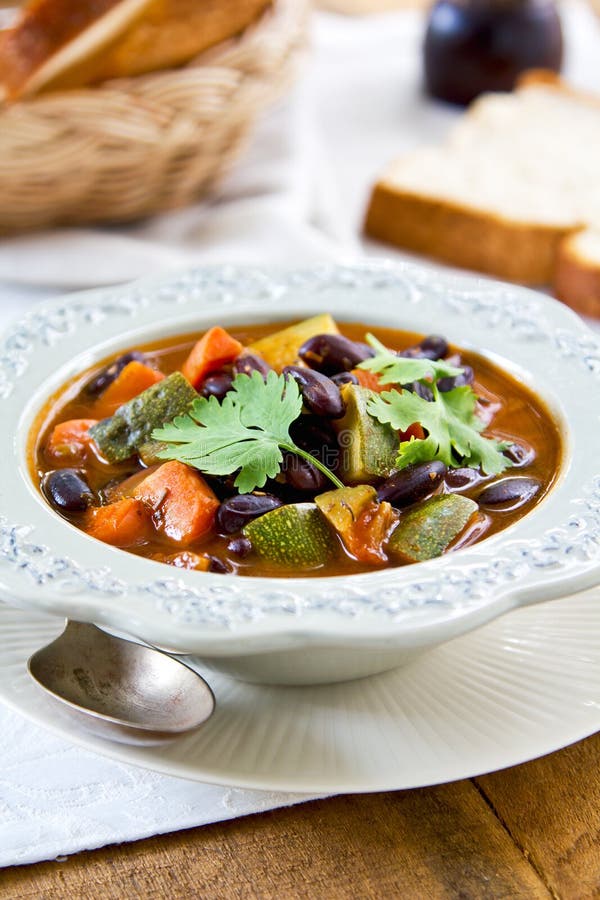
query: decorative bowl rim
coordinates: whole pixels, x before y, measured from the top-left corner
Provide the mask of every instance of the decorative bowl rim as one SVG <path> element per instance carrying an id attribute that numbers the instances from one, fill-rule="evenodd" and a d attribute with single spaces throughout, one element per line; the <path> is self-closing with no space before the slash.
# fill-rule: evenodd
<path id="1" fill-rule="evenodd" d="M 574 313 L 550 298 L 520 287 L 416 265 L 378 261 L 297 269 L 212 266 L 141 280 L 128 285 L 76 294 L 39 304 L 0 337 L 0 417 L 5 426 L 0 437 L 0 455 L 6 462 L 0 474 L 0 599 L 53 613 L 108 625 L 175 649 L 206 647 L 219 655 L 241 639 L 256 651 L 288 638 L 321 643 L 407 642 L 447 638 L 514 606 L 589 587 L 600 581 L 600 450 L 600 429 L 593 427 L 594 397 L 600 394 L 600 339 Z M 345 320 L 360 319 L 424 332 L 431 321 L 453 341 L 505 361 L 521 377 L 552 385 L 545 393 L 566 428 L 565 465 L 556 486 L 534 510 L 506 530 L 474 546 L 427 563 L 352 576 L 266 579 L 169 570 L 162 565 L 95 542 L 57 516 L 41 499 L 27 471 L 25 456 L 27 436 L 36 410 L 69 375 L 137 339 L 196 330 L 215 322 L 287 319 L 327 310 Z"/>

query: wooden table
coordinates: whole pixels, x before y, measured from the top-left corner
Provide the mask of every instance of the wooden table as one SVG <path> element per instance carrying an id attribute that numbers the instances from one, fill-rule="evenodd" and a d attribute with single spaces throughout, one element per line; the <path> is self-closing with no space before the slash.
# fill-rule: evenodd
<path id="1" fill-rule="evenodd" d="M 177 898 L 209 900 L 294 900 L 327 900 L 371 898 L 497 900 L 600 897 L 600 733 L 558 753 L 493 775 L 433 788 L 386 794 L 344 796 L 76 856 L 66 860 L 0 871 L 0 897 L 4 900 L 93 900 L 136 900 Z"/>

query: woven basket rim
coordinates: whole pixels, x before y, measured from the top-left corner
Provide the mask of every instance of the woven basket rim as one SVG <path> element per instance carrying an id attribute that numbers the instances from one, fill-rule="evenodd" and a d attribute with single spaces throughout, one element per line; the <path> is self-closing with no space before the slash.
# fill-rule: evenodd
<path id="1" fill-rule="evenodd" d="M 289 84 L 305 51 L 309 0 L 277 0 L 244 32 L 202 53 L 184 66 L 105 82 L 97 86 L 45 94 L 10 105 L 0 103 L 0 233 L 62 223 L 111 222 L 127 221 L 183 205 L 203 195 L 224 175 L 238 155 L 255 120 Z"/>

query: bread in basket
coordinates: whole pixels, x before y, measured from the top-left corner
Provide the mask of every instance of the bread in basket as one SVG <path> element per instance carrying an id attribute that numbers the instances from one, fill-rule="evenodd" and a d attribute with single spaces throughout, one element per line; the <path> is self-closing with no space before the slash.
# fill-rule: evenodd
<path id="1" fill-rule="evenodd" d="M 269 0 L 29 0 L 12 28 L 0 33 L 0 80 L 10 98 L 52 90 L 85 86 L 120 77 L 129 77 L 182 64 L 207 49 L 243 31 L 270 5 Z"/>
<path id="2" fill-rule="evenodd" d="M 9 53 L 20 47 L 21 64 L 10 63 L 11 75 L 3 77 L 7 97 L 0 105 L 0 233 L 64 223 L 111 222 L 131 220 L 187 203 L 202 195 L 225 172 L 238 153 L 256 117 L 287 87 L 304 48 L 308 0 L 213 0 L 103 0 L 32 0 L 20 19 L 58 3 L 62 9 L 112 8 L 78 32 L 68 31 L 64 15 L 58 26 L 53 52 L 31 54 L 39 63 L 25 66 L 23 35 L 17 40 L 18 24 L 3 34 L 0 47 L 5 69 Z M 134 14 L 127 24 L 111 30 L 110 46 L 92 33 L 112 12 L 121 5 Z M 72 48 L 85 34 L 95 49 L 86 57 Z M 174 66 L 187 55 L 228 34 L 228 38 L 198 54 L 183 65 Z M 205 12 L 205 27 L 187 17 L 193 8 Z M 95 82 L 98 78 L 130 72 L 129 76 Z M 232 15 L 221 15 L 230 6 Z M 136 74 L 149 66 L 153 71 Z"/>

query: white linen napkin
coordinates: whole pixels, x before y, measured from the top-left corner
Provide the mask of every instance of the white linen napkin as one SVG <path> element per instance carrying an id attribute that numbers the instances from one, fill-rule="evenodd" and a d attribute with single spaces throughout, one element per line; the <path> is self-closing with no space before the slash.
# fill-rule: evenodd
<path id="1" fill-rule="evenodd" d="M 119 842 L 129 841 L 238 817 L 308 800 L 306 795 L 253 791 L 214 786 L 161 775 L 100 757 L 32 726 L 20 716 L 0 706 L 0 867 L 41 861 Z"/>
<path id="2" fill-rule="evenodd" d="M 5 326 L 38 301 L 72 288 L 94 287 L 186 265 L 205 262 L 289 263 L 294 265 L 347 258 L 360 252 L 390 253 L 359 242 L 360 222 L 369 186 L 385 162 L 409 147 L 441 137 L 457 114 L 451 108 L 425 100 L 420 89 L 420 45 L 424 19 L 415 11 L 348 20 L 328 14 L 317 15 L 314 58 L 300 88 L 262 123 L 245 158 L 213 201 L 125 228 L 70 229 L 0 240 L 0 328 Z M 292 795 L 225 789 L 160 776 L 99 757 L 40 730 L 0 704 L 0 866 L 26 863 L 238 816 L 308 799 Z M 565 5 L 569 76 L 579 84 L 600 88 L 597 64 L 600 29 L 586 5 Z"/>

